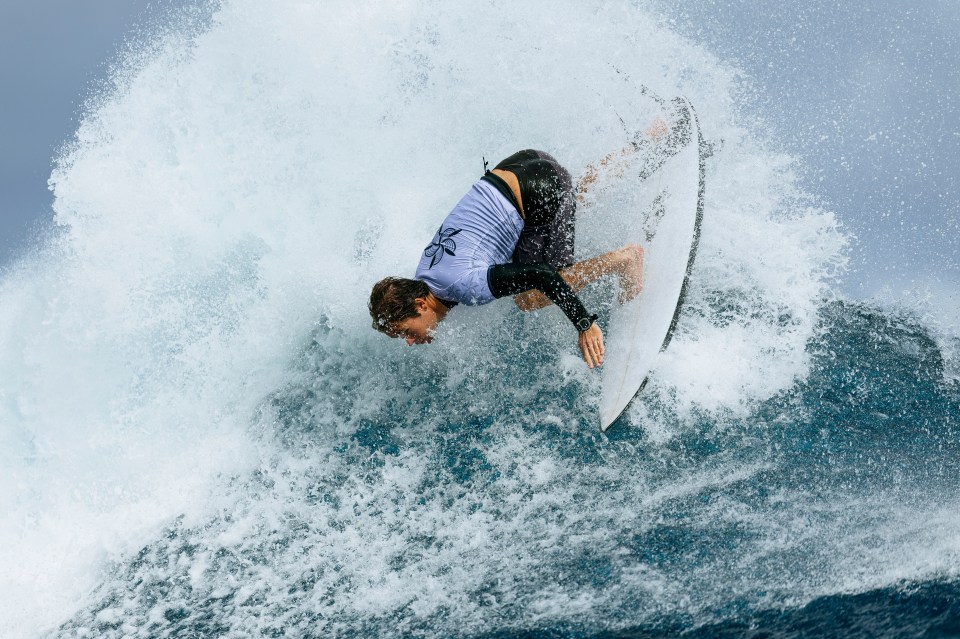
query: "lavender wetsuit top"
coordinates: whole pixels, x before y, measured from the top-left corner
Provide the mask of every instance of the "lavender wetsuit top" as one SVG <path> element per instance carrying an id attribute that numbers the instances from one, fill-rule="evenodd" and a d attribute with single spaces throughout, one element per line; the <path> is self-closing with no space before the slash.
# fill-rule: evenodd
<path id="1" fill-rule="evenodd" d="M 416 270 L 415 278 L 424 282 L 437 299 L 472 305 L 480 305 L 495 301 L 486 276 L 493 265 L 509 263 L 525 223 L 515 208 L 491 183 L 481 180 L 476 183 L 447 216 L 431 242 L 425 249 Z"/>

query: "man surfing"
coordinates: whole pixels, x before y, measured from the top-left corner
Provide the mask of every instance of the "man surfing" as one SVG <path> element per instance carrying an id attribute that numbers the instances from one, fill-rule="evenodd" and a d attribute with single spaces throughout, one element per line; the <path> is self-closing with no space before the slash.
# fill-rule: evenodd
<path id="1" fill-rule="evenodd" d="M 578 344 L 585 362 L 591 369 L 602 364 L 604 355 L 603 332 L 575 292 L 606 275 L 618 275 L 621 304 L 640 294 L 643 277 L 643 249 L 634 244 L 579 262 L 574 262 L 574 227 L 577 198 L 597 176 L 597 168 L 590 167 L 574 192 L 570 173 L 546 152 L 525 149 L 510 156 L 483 175 L 449 213 L 420 258 L 414 279 L 387 277 L 374 285 L 368 304 L 375 329 L 391 337 L 402 338 L 410 345 L 430 343 L 437 326 L 455 305 L 482 305 L 512 294 L 516 305 L 523 311 L 532 311 L 554 303 L 562 310 L 578 332 Z M 612 154 L 598 164 L 605 167 L 616 154 Z M 620 155 L 635 151 L 628 147 Z"/>

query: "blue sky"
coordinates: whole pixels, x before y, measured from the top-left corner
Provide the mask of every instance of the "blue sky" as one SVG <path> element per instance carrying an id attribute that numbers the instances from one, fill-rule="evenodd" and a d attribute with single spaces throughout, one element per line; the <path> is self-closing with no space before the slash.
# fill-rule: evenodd
<path id="1" fill-rule="evenodd" d="M 31 227 L 36 220 L 50 220 L 52 197 L 46 187 L 56 149 L 74 132 L 83 98 L 106 76 L 108 62 L 114 58 L 126 34 L 130 33 L 151 3 L 147 0 L 5 0 L 0 5 L 0 75 L 2 115 L 0 119 L 0 146 L 5 150 L 0 156 L 0 263 L 5 263 L 27 242 Z"/>
<path id="2" fill-rule="evenodd" d="M 960 290 L 960 81 L 960 3 L 955 0 L 805 1 L 797 5 L 776 0 L 701 0 L 681 3 L 661 3 L 671 26 L 747 72 L 742 99 L 746 111 L 763 119 L 774 131 L 774 142 L 803 159 L 805 188 L 836 213 L 855 236 L 851 269 L 841 288 L 855 297 L 868 296 L 887 285 L 896 291 L 931 282 Z M 82 99 L 106 77 L 107 67 L 128 33 L 185 0 L 47 0 L 32 2 L 10 0 L 0 5 L 0 86 L 4 86 L 0 127 L 0 265 L 29 243 L 30 227 L 51 217 L 51 197 L 45 185 L 56 149 L 75 129 Z"/>
<path id="3" fill-rule="evenodd" d="M 674 19 L 674 27 L 745 71 L 750 77 L 743 104 L 773 127 L 777 141 L 805 162 L 804 187 L 837 215 L 856 237 L 851 254 L 851 268 L 842 289 L 857 297 L 868 296 L 887 286 L 895 293 L 929 285 L 938 290 L 960 291 L 960 3 L 955 0 L 804 0 L 796 4 L 773 0 L 700 0 L 681 3 L 664 3 L 664 10 Z"/>

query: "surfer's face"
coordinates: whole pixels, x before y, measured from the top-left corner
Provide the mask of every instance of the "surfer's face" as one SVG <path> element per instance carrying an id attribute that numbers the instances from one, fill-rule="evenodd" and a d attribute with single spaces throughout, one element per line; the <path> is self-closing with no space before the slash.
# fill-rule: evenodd
<path id="1" fill-rule="evenodd" d="M 399 322 L 394 326 L 394 330 L 390 333 L 391 337 L 398 337 L 404 339 L 408 345 L 429 343 L 433 341 L 433 336 L 440 319 L 437 313 L 425 300 L 418 298 L 415 303 L 420 316 L 405 319 Z"/>

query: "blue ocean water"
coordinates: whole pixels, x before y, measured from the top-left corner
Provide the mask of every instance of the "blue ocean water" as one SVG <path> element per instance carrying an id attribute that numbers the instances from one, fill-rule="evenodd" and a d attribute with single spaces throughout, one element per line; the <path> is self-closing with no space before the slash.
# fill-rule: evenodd
<path id="1" fill-rule="evenodd" d="M 770 132 L 737 107 L 745 78 L 636 4 L 532 3 L 510 9 L 516 25 L 507 28 L 497 11 L 425 3 L 327 7 L 237 0 L 211 5 L 209 14 L 150 36 L 117 65 L 111 89 L 92 101 L 52 175 L 58 231 L 0 278 L 0 504 L 8 514 L 0 527 L 0 628 L 5 636 L 108 637 L 353 637 L 948 636 L 957 632 L 960 479 L 953 465 L 960 443 L 960 336 L 939 299 L 849 300 L 838 292 L 849 242 L 841 220 L 801 189 L 797 160 L 776 150 Z M 523 315 L 507 303 L 453 311 L 430 346 L 411 348 L 371 331 L 365 305 L 370 284 L 386 274 L 408 272 L 442 216 L 490 159 L 525 146 L 551 149 L 575 174 L 649 123 L 657 108 L 636 89 L 640 79 L 659 94 L 689 96 L 709 137 L 725 141 L 708 166 L 703 235 L 678 331 L 642 395 L 606 436 L 597 429 L 598 378 L 580 362 L 569 326 L 556 308 Z M 578 212 L 578 252 L 587 256 L 612 246 L 632 205 L 630 164 L 603 177 Z M 616 292 L 604 282 L 584 292 L 605 323 Z"/>

